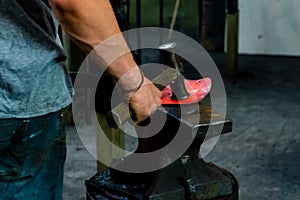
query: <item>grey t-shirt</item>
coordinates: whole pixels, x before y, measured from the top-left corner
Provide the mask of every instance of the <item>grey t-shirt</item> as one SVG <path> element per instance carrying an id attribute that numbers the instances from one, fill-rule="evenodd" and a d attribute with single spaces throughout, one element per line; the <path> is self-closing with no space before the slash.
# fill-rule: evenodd
<path id="1" fill-rule="evenodd" d="M 70 81 L 66 74 L 66 70 L 64 67 L 65 56 L 60 45 L 57 41 L 57 26 L 47 2 L 42 0 L 0 0 L 0 118 L 24 118 L 38 116 L 59 110 L 71 103 L 71 96 Z"/>

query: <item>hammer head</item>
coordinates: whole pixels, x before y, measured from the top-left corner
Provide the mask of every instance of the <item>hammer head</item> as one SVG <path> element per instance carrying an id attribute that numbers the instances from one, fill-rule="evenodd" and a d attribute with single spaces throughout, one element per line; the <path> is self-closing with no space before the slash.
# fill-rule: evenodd
<path id="1" fill-rule="evenodd" d="M 170 85 L 173 91 L 171 99 L 174 100 L 180 100 L 188 98 L 190 95 L 187 91 L 184 83 L 184 79 L 183 72 L 184 74 L 183 66 L 175 52 L 177 44 L 175 43 L 166 43 L 158 47 L 159 48 L 163 64 L 164 64 L 173 68 L 177 71 L 177 77 Z"/>

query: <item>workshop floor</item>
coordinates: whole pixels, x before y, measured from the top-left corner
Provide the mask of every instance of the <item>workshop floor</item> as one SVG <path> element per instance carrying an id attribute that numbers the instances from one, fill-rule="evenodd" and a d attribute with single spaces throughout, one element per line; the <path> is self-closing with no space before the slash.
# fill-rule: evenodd
<path id="1" fill-rule="evenodd" d="M 211 161 L 220 166 L 226 169 L 236 176 L 240 185 L 240 200 L 264 200 L 299 199 L 300 193 L 300 136 L 297 135 L 300 128 L 300 58 L 284 57 L 250 56 L 240 56 L 239 63 L 239 71 L 238 80 L 234 83 L 225 79 L 225 83 L 228 103 L 228 117 L 233 120 L 233 132 L 222 136 L 213 150 L 204 160 Z M 92 176 L 96 173 L 96 161 L 86 150 L 79 139 L 75 128 L 70 126 L 67 131 L 68 137 L 68 153 L 65 167 L 64 200 L 85 200 L 85 188 L 84 181 Z M 225 69 L 224 62 L 224 55 L 219 55 L 215 54 L 214 58 L 222 73 Z"/>

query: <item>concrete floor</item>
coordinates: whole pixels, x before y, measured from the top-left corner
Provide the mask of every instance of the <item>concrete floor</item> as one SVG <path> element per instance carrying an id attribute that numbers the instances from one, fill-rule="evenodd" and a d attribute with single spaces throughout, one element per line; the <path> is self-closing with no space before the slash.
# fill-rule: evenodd
<path id="1" fill-rule="evenodd" d="M 235 175 L 239 182 L 240 186 L 240 200 L 264 200 L 299 199 L 300 195 L 300 137 L 296 134 L 300 129 L 300 80 L 300 58 L 255 56 L 240 56 L 238 80 L 234 83 L 225 79 L 228 104 L 228 117 L 233 120 L 233 131 L 222 136 L 213 150 L 204 160 L 215 162 L 214 163 L 226 169 Z M 84 180 L 88 179 L 96 173 L 96 161 L 85 149 L 78 137 L 74 127 L 68 127 L 68 153 L 65 167 L 64 200 L 81 200 L 85 199 L 85 189 Z M 225 78 L 224 56 L 224 55 L 215 55 L 213 57 Z"/>

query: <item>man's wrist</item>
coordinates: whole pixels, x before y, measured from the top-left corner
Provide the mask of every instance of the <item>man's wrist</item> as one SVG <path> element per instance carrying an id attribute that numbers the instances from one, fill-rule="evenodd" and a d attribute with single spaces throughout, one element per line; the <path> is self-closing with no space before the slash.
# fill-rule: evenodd
<path id="1" fill-rule="evenodd" d="M 144 83 L 145 77 L 144 79 L 144 75 L 142 71 L 142 70 L 139 69 L 140 77 L 140 83 L 137 85 L 136 86 L 132 85 L 132 88 L 127 89 L 123 88 L 122 91 L 124 93 L 132 93 L 140 89 Z"/>
<path id="2" fill-rule="evenodd" d="M 133 68 L 126 73 L 117 81 L 117 85 L 120 90 L 121 93 L 126 94 L 132 93 L 138 90 L 143 86 L 145 79 L 143 72 L 136 66 L 137 67 Z"/>

